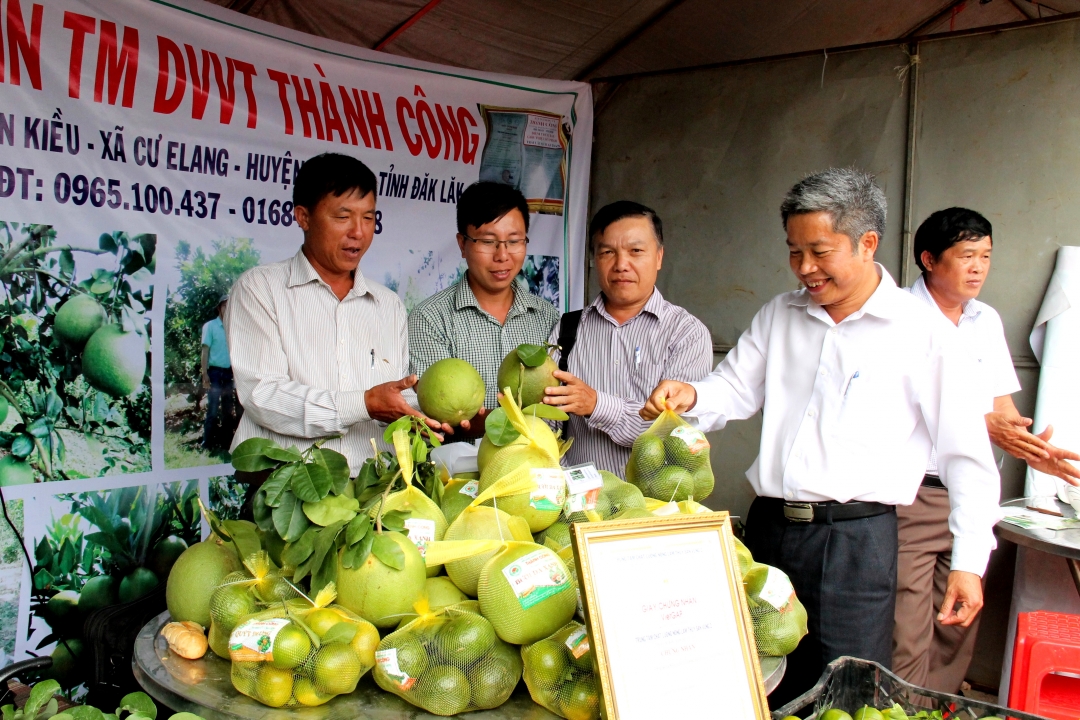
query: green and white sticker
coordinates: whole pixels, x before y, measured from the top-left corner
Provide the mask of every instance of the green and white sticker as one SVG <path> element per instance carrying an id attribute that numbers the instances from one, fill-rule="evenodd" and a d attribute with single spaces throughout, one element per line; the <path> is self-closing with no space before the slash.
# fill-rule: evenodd
<path id="1" fill-rule="evenodd" d="M 794 594 L 794 590 L 789 578 L 784 572 L 774 567 L 769 566 L 767 577 L 759 595 L 760 599 L 767 602 L 778 610 L 782 610 L 790 601 Z"/>
<path id="2" fill-rule="evenodd" d="M 689 450 L 693 455 L 697 455 L 709 449 L 710 445 L 707 439 L 702 431 L 688 425 L 682 425 L 675 428 L 671 431 L 670 436 L 679 438 L 686 444 Z"/>
<path id="3" fill-rule="evenodd" d="M 380 671 L 396 683 L 401 690 L 409 691 L 416 682 L 416 678 L 411 677 L 400 669 L 398 661 L 396 647 L 383 650 L 377 650 L 375 654 L 376 664 Z"/>
<path id="4" fill-rule="evenodd" d="M 426 556 L 426 548 L 429 543 L 435 540 L 436 527 L 434 520 L 419 518 L 409 518 L 405 520 L 404 525 L 408 533 L 408 538 L 417 548 L 422 558 Z"/>
<path id="5" fill-rule="evenodd" d="M 502 571 L 523 609 L 527 609 L 564 590 L 570 583 L 569 575 L 564 565 L 553 552 L 547 549 L 540 549 L 523 556 L 505 567 Z"/>
<path id="6" fill-rule="evenodd" d="M 235 628 L 231 634 L 229 640 L 230 659 L 235 662 L 268 662 L 273 660 L 272 648 L 277 635 L 285 626 L 289 625 L 291 621 L 286 618 L 271 618 L 267 619 L 253 619 L 245 621 Z"/>
<path id="7" fill-rule="evenodd" d="M 531 478 L 537 487 L 530 492 L 530 505 L 535 509 L 545 511 L 561 511 L 566 500 L 567 488 L 565 474 L 561 468 L 532 468 Z"/>
<path id="8" fill-rule="evenodd" d="M 470 480 L 461 487 L 458 492 L 461 494 L 468 496 L 475 499 L 479 492 L 479 480 Z"/>

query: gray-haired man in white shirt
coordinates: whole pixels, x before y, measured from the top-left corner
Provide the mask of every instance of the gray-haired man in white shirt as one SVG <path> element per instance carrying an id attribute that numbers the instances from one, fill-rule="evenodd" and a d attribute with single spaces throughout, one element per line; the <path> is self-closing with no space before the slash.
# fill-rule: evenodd
<path id="1" fill-rule="evenodd" d="M 946 624 L 970 624 L 983 605 L 980 579 L 995 543 L 992 527 L 999 518 L 999 481 L 980 407 L 967 391 L 962 360 L 949 348 L 954 338 L 926 304 L 901 289 L 873 258 L 885 226 L 886 198 L 869 175 L 850 169 L 832 169 L 806 177 L 789 191 L 781 206 L 792 270 L 805 289 L 777 296 L 762 308 L 726 359 L 704 381 L 688 384 L 666 380 L 657 387 L 641 414 L 655 418 L 666 404 L 679 413 L 696 416 L 702 429 L 714 430 L 764 410 L 759 458 L 746 474 L 758 495 L 747 516 L 745 540 L 755 559 L 786 571 L 808 612 L 810 632 L 789 659 L 788 674 L 769 702 L 783 703 L 811 687 L 829 661 L 846 654 L 890 664 L 897 561 L 896 506 L 912 503 L 934 446 L 952 505 L 949 521 L 954 537 L 952 568 L 940 614 Z"/>

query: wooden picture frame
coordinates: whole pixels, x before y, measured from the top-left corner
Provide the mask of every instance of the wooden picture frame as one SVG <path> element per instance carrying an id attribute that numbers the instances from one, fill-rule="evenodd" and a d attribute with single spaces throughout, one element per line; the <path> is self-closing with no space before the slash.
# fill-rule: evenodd
<path id="1" fill-rule="evenodd" d="M 574 524 L 572 537 L 590 641 L 597 666 L 602 716 L 605 720 L 641 720 L 663 717 L 739 720 L 771 720 L 728 512 L 709 513 Z"/>

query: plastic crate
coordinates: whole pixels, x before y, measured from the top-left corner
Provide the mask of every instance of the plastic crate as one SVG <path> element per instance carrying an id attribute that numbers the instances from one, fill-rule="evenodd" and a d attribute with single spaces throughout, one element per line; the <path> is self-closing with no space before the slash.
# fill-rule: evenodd
<path id="1" fill-rule="evenodd" d="M 907 683 L 877 663 L 852 657 L 842 657 L 829 664 L 819 681 L 812 689 L 772 713 L 773 720 L 780 720 L 787 716 L 816 718 L 827 709 L 838 708 L 851 714 L 866 705 L 881 709 L 899 703 L 910 716 L 922 710 L 941 710 L 943 719 L 970 720 L 987 717 L 1013 718 L 1017 720 L 1048 720 L 1042 717 L 963 697 L 924 689 Z"/>

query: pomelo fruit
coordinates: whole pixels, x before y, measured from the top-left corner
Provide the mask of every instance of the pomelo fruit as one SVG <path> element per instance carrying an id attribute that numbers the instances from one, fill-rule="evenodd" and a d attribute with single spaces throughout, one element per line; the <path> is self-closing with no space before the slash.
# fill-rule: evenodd
<path id="1" fill-rule="evenodd" d="M 633 444 L 630 458 L 627 467 L 634 467 L 636 476 L 640 481 L 658 472 L 665 462 L 666 457 L 663 438 L 647 433 L 638 437 Z"/>
<path id="2" fill-rule="evenodd" d="M 376 664 L 375 653 L 380 642 L 379 632 L 372 623 L 364 622 L 357 625 L 357 631 L 349 645 L 357 654 L 364 668 L 371 668 Z"/>
<path id="3" fill-rule="evenodd" d="M 307 634 L 299 627 L 294 624 L 289 624 L 280 629 L 274 639 L 271 651 L 273 658 L 270 664 L 279 669 L 294 669 L 305 660 L 311 651 L 313 645 Z"/>
<path id="4" fill-rule="evenodd" d="M 533 415 L 526 413 L 524 417 L 534 442 L 551 455 L 557 459 L 561 456 L 558 440 L 555 434 L 544 420 Z M 491 442 L 485 434 L 478 449 L 477 460 L 477 465 L 481 475 L 486 467 L 498 452 L 508 447 L 516 445 L 525 445 L 529 444 L 529 438 L 519 435 L 512 441 L 502 446 L 498 446 Z"/>
<path id="5" fill-rule="evenodd" d="M 506 355 L 499 367 L 497 381 L 500 392 L 509 387 L 520 408 L 543 402 L 545 388 L 557 386 L 562 383 L 553 376 L 559 367 L 549 355 L 539 367 L 529 367 L 522 363 L 516 349 Z"/>
<path id="6" fill-rule="evenodd" d="M 71 688 L 83 682 L 85 663 L 80 662 L 84 654 L 84 647 L 82 641 L 78 639 L 68 639 L 58 643 L 51 654 L 53 665 L 42 673 L 43 678 L 56 680 L 63 688 Z"/>
<path id="7" fill-rule="evenodd" d="M 687 499 L 694 491 L 695 482 L 691 473 L 682 467 L 675 465 L 669 465 L 662 468 L 652 479 L 647 482 L 644 495 L 667 502 L 673 501 L 677 502 Z"/>
<path id="8" fill-rule="evenodd" d="M 563 643 L 550 639 L 544 639 L 534 643 L 524 650 L 523 655 L 529 678 L 532 683 L 545 686 L 559 683 L 568 669 L 570 655 Z"/>
<path id="9" fill-rule="evenodd" d="M 78 635 L 83 621 L 78 611 L 79 593 L 71 590 L 66 590 L 57 593 L 50 598 L 46 606 L 47 621 L 52 629 L 63 635 Z"/>
<path id="10" fill-rule="evenodd" d="M 321 638 L 333 627 L 342 622 L 346 621 L 344 616 L 335 610 L 330 608 L 320 608 L 307 613 L 304 620 L 308 626 L 315 634 Z"/>
<path id="11" fill-rule="evenodd" d="M 143 567 L 134 570 L 122 579 L 119 585 L 118 597 L 121 603 L 131 602 L 148 594 L 158 586 L 159 582 L 158 577 L 150 570 Z"/>
<path id="12" fill-rule="evenodd" d="M 663 440 L 663 442 L 667 463 L 680 466 L 692 472 L 702 467 L 708 459 L 707 449 L 694 453 L 683 437 L 679 435 L 673 434 Z"/>
<path id="13" fill-rule="evenodd" d="M 75 348 L 81 348 L 87 341 L 107 320 L 106 312 L 100 303 L 89 294 L 79 294 L 65 301 L 57 311 L 53 327 L 55 335 L 64 343 Z"/>
<path id="14" fill-rule="evenodd" d="M 867 705 L 865 705 L 853 714 L 853 720 L 884 720 L 882 713 L 875 708 Z"/>
<path id="15" fill-rule="evenodd" d="M 417 702 L 420 706 L 432 713 L 448 716 L 456 715 L 466 710 L 470 704 L 472 692 L 470 684 L 464 672 L 450 665 L 436 665 L 429 668 L 419 679 L 413 691 Z"/>
<path id="16" fill-rule="evenodd" d="M 560 705 L 566 720 L 595 720 L 599 715 L 599 699 L 594 678 L 580 680 L 570 685 L 565 685 L 560 693 Z"/>
<path id="17" fill-rule="evenodd" d="M 234 581 L 247 577 L 245 572 L 229 573 L 211 595 L 209 606 L 212 623 L 228 634 L 247 616 L 258 611 L 258 605 L 249 587 Z"/>
<path id="18" fill-rule="evenodd" d="M 706 464 L 693 473 L 694 483 L 693 497 L 697 500 L 704 500 L 713 492 L 715 481 L 711 466 Z"/>
<path id="19" fill-rule="evenodd" d="M 255 698 L 262 703 L 271 707 L 281 707 L 288 703 L 292 695 L 293 683 L 293 674 L 291 670 L 278 669 L 267 663 L 263 663 L 259 671 L 255 682 L 254 693 Z"/>
<path id="20" fill-rule="evenodd" d="M 820 720 L 852 720 L 851 716 L 844 711 L 836 708 L 831 708 L 820 715 Z"/>
<path id="21" fill-rule="evenodd" d="M 501 639 L 512 644 L 530 644 L 550 635 L 572 619 L 577 609 L 577 587 L 564 562 L 550 549 L 528 542 L 514 542 L 509 544 L 485 564 L 480 576 L 478 594 L 482 613 L 490 622 Z M 518 587 L 519 597 L 507 576 L 525 574 L 530 577 L 531 587 Z"/>
<path id="22" fill-rule="evenodd" d="M 427 578 L 425 586 L 425 595 L 428 601 L 430 609 L 434 610 L 467 601 L 468 597 L 456 587 L 450 578 L 446 576 Z"/>
<path id="23" fill-rule="evenodd" d="M 646 505 L 644 496 L 639 488 L 631 483 L 624 482 L 619 485 L 609 488 L 605 487 L 604 492 L 615 513 L 632 508 L 645 509 Z"/>
<path id="24" fill-rule="evenodd" d="M 455 358 L 445 358 L 434 363 L 425 371 L 417 383 L 416 392 L 420 407 L 424 414 L 431 418 L 454 427 L 458 426 L 462 421 L 472 419 L 483 405 L 485 397 L 485 385 L 478 371 L 467 361 Z"/>
<path id="25" fill-rule="evenodd" d="M 112 576 L 97 576 L 87 580 L 81 591 L 78 606 L 79 611 L 84 617 L 101 608 L 117 604 L 119 600 L 118 595 L 118 582 Z"/>
<path id="26" fill-rule="evenodd" d="M 170 535 L 157 543 L 151 552 L 146 566 L 160 578 L 167 578 L 172 566 L 180 556 L 188 547 L 185 541 L 174 535 Z"/>
<path id="27" fill-rule="evenodd" d="M 435 637 L 435 644 L 438 654 L 444 661 L 459 667 L 470 665 L 488 653 L 496 644 L 496 635 L 489 621 L 481 616 L 470 613 L 463 613 L 452 618 L 441 627 Z"/>
<path id="28" fill-rule="evenodd" d="M 235 552 L 212 534 L 207 540 L 193 545 L 183 552 L 174 564 L 168 578 L 166 590 L 167 607 L 173 619 L 179 621 L 192 620 L 205 628 L 210 625 L 210 600 L 214 591 L 229 573 L 239 571 L 241 564 Z"/>
<path id="29" fill-rule="evenodd" d="M 534 442 L 524 445 L 512 445 L 505 447 L 493 457 L 481 474 L 480 487 L 481 493 L 505 476 L 523 466 L 527 467 L 531 470 L 560 470 L 558 455 L 553 456 Z M 496 502 L 498 508 L 512 515 L 523 517 L 529 525 L 531 532 L 535 533 L 545 529 L 558 519 L 561 513 L 566 490 L 564 478 L 557 478 L 562 484 L 562 496 L 547 501 L 531 500 L 529 492 L 498 498 Z"/>
<path id="30" fill-rule="evenodd" d="M 492 709 L 500 706 L 509 698 L 521 677 L 522 667 L 520 655 L 512 649 L 508 652 L 502 649 L 493 651 L 486 657 L 481 659 L 470 672 L 472 692 L 471 703 L 480 709 Z M 497 640 L 499 648 L 509 648 L 505 643 Z"/>
<path id="31" fill-rule="evenodd" d="M 445 540 L 512 540 L 527 541 L 532 539 L 531 532 L 526 521 L 522 518 L 514 516 L 495 508 L 481 506 L 465 510 L 447 531 Z M 493 550 L 471 557 L 447 563 L 446 568 L 449 577 L 459 590 L 470 597 L 476 597 L 480 572 L 484 565 L 497 551 Z"/>
<path id="32" fill-rule="evenodd" d="M 332 699 L 333 695 L 325 695 L 318 692 L 313 681 L 306 677 L 301 677 L 295 680 L 293 691 L 294 696 L 298 703 L 305 706 L 312 707 L 324 704 Z"/>
<path id="33" fill-rule="evenodd" d="M 475 498 L 478 493 L 478 480 L 464 479 L 453 479 L 444 486 L 442 501 L 440 506 L 447 524 L 452 523 L 458 516 Z M 472 494 L 461 490 L 472 488 Z"/>
<path id="34" fill-rule="evenodd" d="M 407 523 L 412 520 L 427 520 L 434 524 L 434 536 L 431 540 L 438 541 L 443 540 L 447 527 L 447 522 L 440 507 L 418 488 L 410 486 L 404 490 L 391 494 L 381 506 L 377 504 L 369 511 L 373 520 L 379 512 L 399 511 L 408 514 Z M 426 577 L 434 577 L 441 573 L 442 565 L 433 565 L 426 568 Z M 417 547 L 423 557 L 426 551 L 418 543 Z M 406 524 L 407 531 L 411 536 L 412 530 Z M 414 540 L 414 545 L 419 541 Z"/>
<path id="35" fill-rule="evenodd" d="M 559 548 L 563 548 L 571 544 L 571 527 L 568 521 L 560 519 L 536 536 L 536 543 L 543 545 L 548 540 L 552 541 Z"/>
<path id="36" fill-rule="evenodd" d="M 315 654 L 313 669 L 313 675 L 316 687 L 321 693 L 335 695 L 353 692 L 364 669 L 358 654 L 346 643 L 332 642 L 322 646 Z"/>
<path id="37" fill-rule="evenodd" d="M 427 576 L 424 561 L 416 547 L 406 536 L 395 532 L 384 532 L 383 536 L 397 544 L 404 554 L 404 567 L 400 571 L 384 564 L 371 552 L 360 567 L 348 569 L 341 566 L 341 553 L 338 554 L 337 584 L 339 604 L 380 628 L 391 628 L 397 624 L 401 615 L 412 612 L 413 605 L 423 593 Z"/>
<path id="38" fill-rule="evenodd" d="M 28 461 L 16 459 L 13 455 L 8 455 L 0 459 L 0 487 L 6 487 L 33 483 L 35 479 L 35 474 L 34 469 Z"/>
<path id="39" fill-rule="evenodd" d="M 146 370 L 146 341 L 142 334 L 131 332 L 125 332 L 119 324 L 108 324 L 100 327 L 87 341 L 82 356 L 82 372 L 88 383 L 96 389 L 115 398 L 130 396 L 142 383 Z"/>

